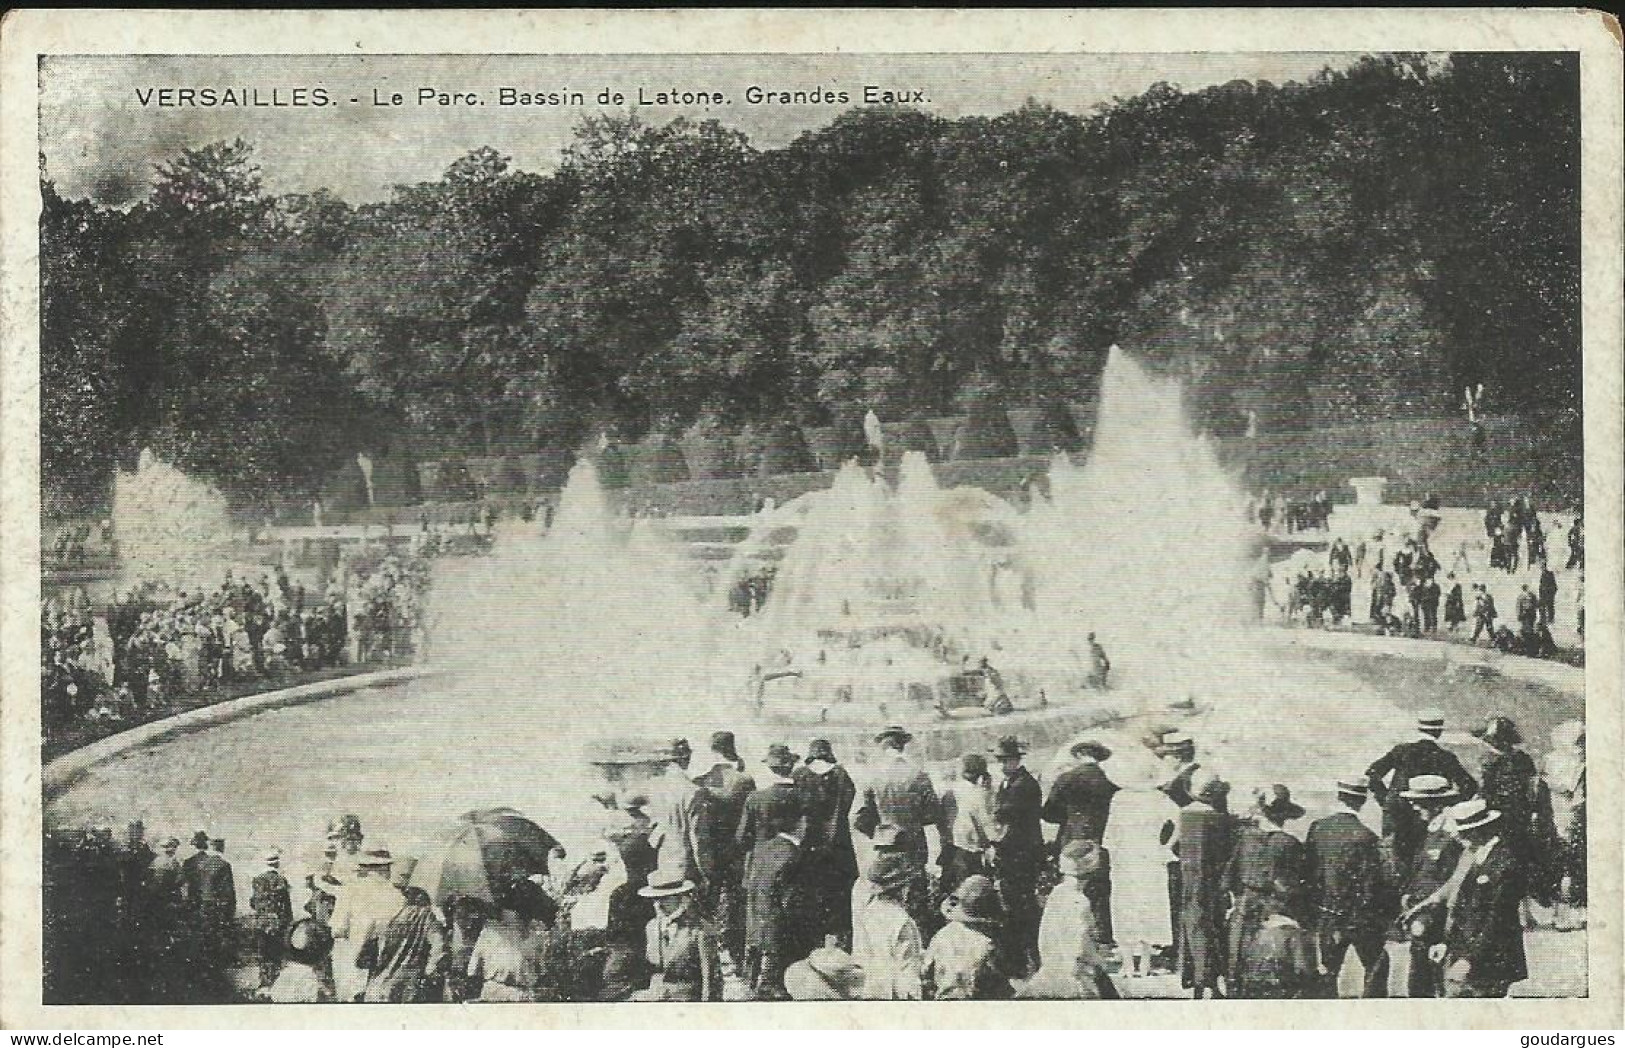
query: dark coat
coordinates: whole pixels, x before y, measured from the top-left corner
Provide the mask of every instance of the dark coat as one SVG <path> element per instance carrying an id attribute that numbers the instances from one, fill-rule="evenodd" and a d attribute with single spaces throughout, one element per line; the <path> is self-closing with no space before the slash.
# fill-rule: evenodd
<path id="1" fill-rule="evenodd" d="M 1308 895 L 1312 917 L 1321 932 L 1341 932 L 1355 935 L 1382 932 L 1397 911 L 1397 898 L 1384 864 L 1378 837 L 1350 810 L 1326 816 L 1310 825 L 1305 844 L 1305 859 L 1308 872 Z"/>
<path id="2" fill-rule="evenodd" d="M 940 798 L 927 772 L 903 757 L 883 757 L 874 771 L 875 785 L 864 790 L 864 803 L 853 819 L 854 826 L 865 836 L 871 836 L 876 826 L 885 823 L 895 825 L 899 831 L 899 849 L 921 868 L 926 864 L 929 851 L 924 826 L 943 826 Z"/>
<path id="3" fill-rule="evenodd" d="M 1273 913 L 1282 913 L 1302 923 L 1306 908 L 1304 847 L 1295 837 L 1270 825 L 1243 825 L 1224 881 L 1237 900 L 1227 922 L 1228 956 L 1234 960 L 1246 956 L 1265 919 Z M 1231 971 L 1232 996 L 1248 996 L 1243 972 Z M 1275 894 L 1277 883 L 1285 886 L 1285 896 Z"/>
<path id="4" fill-rule="evenodd" d="M 996 824 L 1004 827 L 1003 837 L 995 843 L 995 852 L 999 866 L 1001 881 L 1036 882 L 1044 851 L 1042 827 L 1042 789 L 1034 776 L 1023 766 L 1013 774 L 1000 782 L 995 792 L 993 802 L 993 817 Z"/>
<path id="5" fill-rule="evenodd" d="M 1043 806 L 1042 813 L 1043 820 L 1059 826 L 1056 842 L 1057 851 L 1073 840 L 1084 839 L 1100 844 L 1103 840 L 1114 795 L 1119 789 L 1096 763 L 1085 763 L 1064 772 L 1057 777 Z"/>
<path id="6" fill-rule="evenodd" d="M 207 921 L 229 924 L 235 917 L 237 901 L 232 868 L 229 862 L 216 852 L 197 852 L 182 863 L 182 880 L 187 900 L 193 911 Z"/>
<path id="7" fill-rule="evenodd" d="M 1422 833 L 1410 804 L 1399 796 L 1413 777 L 1425 774 L 1441 775 L 1452 783 L 1464 800 L 1474 795 L 1477 785 L 1456 756 L 1433 739 L 1424 736 L 1396 745 L 1367 769 L 1372 795 L 1384 808 L 1383 834 L 1399 840 L 1402 859 L 1406 859 Z"/>
<path id="8" fill-rule="evenodd" d="M 1538 776 L 1534 762 L 1527 752 L 1520 749 L 1504 752 L 1491 752 L 1484 760 L 1482 766 L 1482 791 L 1486 804 L 1502 813 L 1501 834 L 1517 853 L 1526 847 L 1535 808 Z M 1519 858 L 1527 862 L 1530 856 L 1520 853 Z"/>
<path id="9" fill-rule="evenodd" d="M 1451 833 L 1442 828 L 1426 831 L 1419 848 L 1405 868 L 1408 874 L 1403 888 L 1405 906 L 1413 905 L 1426 898 L 1447 882 L 1454 871 L 1462 851 L 1462 845 Z"/>
<path id="10" fill-rule="evenodd" d="M 1518 859 L 1503 842 L 1495 846 L 1484 860 L 1468 872 L 1450 909 L 1445 939 L 1447 948 L 1446 967 L 1463 958 L 1469 962 L 1471 978 L 1481 982 L 1517 982 L 1528 977 L 1519 906 L 1522 894 Z"/>
<path id="11" fill-rule="evenodd" d="M 748 856 L 758 844 L 772 839 L 777 833 L 795 830 L 805 812 L 805 803 L 799 789 L 790 780 L 773 781 L 751 792 L 746 798 L 743 810 L 735 835 L 735 844 L 740 853 Z"/>
<path id="12" fill-rule="evenodd" d="M 291 927 L 293 916 L 289 885 L 281 873 L 275 870 L 266 870 L 253 878 L 251 885 L 252 891 L 250 904 L 256 929 L 263 932 L 281 933 Z"/>
<path id="13" fill-rule="evenodd" d="M 744 881 L 746 908 L 746 945 L 781 958 L 790 958 L 808 925 L 801 850 L 783 836 L 775 836 L 755 844 L 747 860 Z"/>
<path id="14" fill-rule="evenodd" d="M 708 836 L 715 850 L 718 868 L 724 871 L 737 870 L 742 863 L 744 852 L 739 849 L 736 836 L 748 796 L 757 789 L 753 777 L 728 764 L 720 763 L 694 781 L 709 792 L 711 801 L 706 810 L 706 817 L 710 823 Z"/>
<path id="15" fill-rule="evenodd" d="M 1225 915 L 1227 896 L 1224 880 L 1234 845 L 1235 819 L 1204 804 L 1193 804 L 1180 811 L 1177 849 L 1179 854 L 1178 947 L 1182 983 L 1186 988 L 1215 986 L 1225 969 Z"/>
<path id="16" fill-rule="evenodd" d="M 806 809 L 806 828 L 803 844 L 804 851 L 832 870 L 855 881 L 858 871 L 851 833 L 850 814 L 856 798 L 856 788 L 849 774 L 837 763 L 821 774 L 805 765 L 796 769 L 793 778 Z"/>

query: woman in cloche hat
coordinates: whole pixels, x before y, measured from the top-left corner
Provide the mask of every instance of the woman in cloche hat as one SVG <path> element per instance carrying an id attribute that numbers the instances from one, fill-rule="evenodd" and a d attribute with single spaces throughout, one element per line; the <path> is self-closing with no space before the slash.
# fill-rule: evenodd
<path id="1" fill-rule="evenodd" d="M 922 979 L 928 998 L 940 1000 L 999 1000 L 1013 997 L 1013 988 L 999 967 L 994 936 L 1002 926 L 1005 916 L 997 889 L 992 880 L 982 875 L 973 875 L 962 882 L 943 904 L 942 912 L 948 923 L 932 940 L 924 955 Z"/>
<path id="2" fill-rule="evenodd" d="M 1117 994 L 1105 972 L 1106 952 L 1096 938 L 1098 925 L 1086 892 L 1092 878 L 1102 868 L 1105 857 L 1101 847 L 1091 840 L 1081 838 L 1070 841 L 1062 848 L 1059 858 L 1061 881 L 1046 901 L 1039 933 L 1040 969 L 1018 994 L 1022 999 L 1067 1000 L 1116 999 Z"/>
<path id="3" fill-rule="evenodd" d="M 866 974 L 863 995 L 866 999 L 920 1000 L 923 946 L 921 932 L 906 909 L 906 897 L 918 869 L 908 856 L 895 849 L 896 827 L 885 823 L 875 830 L 876 850 L 865 877 L 853 890 L 853 959 Z M 882 841 L 890 842 L 886 847 L 879 846 Z"/>

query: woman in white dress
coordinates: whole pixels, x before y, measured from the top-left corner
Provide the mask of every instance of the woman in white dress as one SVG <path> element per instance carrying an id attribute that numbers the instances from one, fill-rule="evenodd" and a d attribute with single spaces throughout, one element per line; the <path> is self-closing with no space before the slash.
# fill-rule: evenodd
<path id="1" fill-rule="evenodd" d="M 1121 954 L 1123 975 L 1133 977 L 1150 974 L 1156 947 L 1171 946 L 1172 932 L 1168 893 L 1167 864 L 1175 861 L 1169 825 L 1177 825 L 1178 807 L 1156 787 L 1165 777 L 1166 769 L 1142 746 L 1132 744 L 1118 747 L 1112 770 L 1123 788 L 1115 795 L 1103 844 L 1111 855 L 1113 931 Z"/>

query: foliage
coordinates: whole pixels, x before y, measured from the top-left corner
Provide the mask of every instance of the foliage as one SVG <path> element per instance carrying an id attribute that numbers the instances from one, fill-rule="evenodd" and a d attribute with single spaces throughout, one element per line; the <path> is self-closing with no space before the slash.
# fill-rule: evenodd
<path id="1" fill-rule="evenodd" d="M 566 453 L 607 432 L 629 446 L 647 433 L 756 434 L 740 443 L 767 474 L 807 466 L 808 450 L 793 422 L 815 428 L 821 454 L 854 442 L 867 409 L 891 424 L 967 411 L 958 454 L 1009 454 L 1015 444 L 1004 407 L 1040 409 L 1029 446 L 1075 442 L 1063 403 L 1088 402 L 1114 341 L 1184 378 L 1202 425 L 1221 435 L 1241 433 L 1251 413 L 1268 433 L 1453 411 L 1463 384 L 1485 382 L 1488 411 L 1573 415 L 1579 392 L 1578 66 L 1573 54 L 1377 55 L 1304 83 L 1235 82 L 1189 93 L 1164 84 L 1082 116 L 1032 102 L 1002 116 L 947 119 L 905 108 L 853 109 L 780 149 L 762 150 L 715 120 L 651 125 L 632 115 L 585 119 L 552 175 L 521 172 L 489 147 L 457 159 L 437 181 L 396 187 L 388 201 L 353 208 L 324 190 L 271 198 L 243 141 L 190 148 L 155 169 L 149 197 L 125 209 L 61 199 L 46 185 L 42 218 L 42 455 L 48 486 L 84 497 L 147 443 L 242 500 L 313 492 L 359 449 L 381 454 L 377 432 L 401 432 L 427 454 Z M 617 449 L 605 454 L 605 473 L 624 483 L 632 463 Z M 704 472 L 749 468 L 717 457 Z"/>

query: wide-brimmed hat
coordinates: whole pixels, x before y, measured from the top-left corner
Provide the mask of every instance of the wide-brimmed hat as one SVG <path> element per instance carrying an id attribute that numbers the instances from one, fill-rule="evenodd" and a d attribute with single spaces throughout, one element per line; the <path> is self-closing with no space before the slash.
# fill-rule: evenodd
<path id="1" fill-rule="evenodd" d="M 1435 709 L 1428 709 L 1418 713 L 1416 724 L 1417 730 L 1426 734 L 1435 735 L 1442 733 L 1445 726 L 1445 717 L 1443 713 Z"/>
<path id="2" fill-rule="evenodd" d="M 695 887 L 694 882 L 686 877 L 679 871 L 658 871 L 649 878 L 649 883 L 638 889 L 638 895 L 647 898 L 657 898 L 674 896 L 693 891 Z"/>
<path id="3" fill-rule="evenodd" d="M 837 759 L 830 741 L 826 739 L 813 739 L 808 744 L 806 761 L 821 760 L 835 763 Z"/>
<path id="4" fill-rule="evenodd" d="M 1086 756 L 1097 761 L 1102 761 L 1111 757 L 1112 753 L 1111 749 L 1096 739 L 1092 738 L 1087 738 L 1075 742 L 1068 751 L 1074 757 Z"/>
<path id="5" fill-rule="evenodd" d="M 1292 801 L 1289 788 L 1283 784 L 1277 783 L 1260 790 L 1257 800 L 1258 810 L 1276 822 L 1283 822 L 1300 818 L 1305 814 L 1305 809 Z"/>
<path id="6" fill-rule="evenodd" d="M 1508 750 L 1523 743 L 1524 739 L 1512 719 L 1502 716 L 1492 716 L 1483 728 L 1473 730 L 1473 734 L 1489 745 L 1499 750 Z"/>
<path id="7" fill-rule="evenodd" d="M 784 973 L 784 986 L 793 1000 L 829 1001 L 855 999 L 861 991 L 865 980 L 864 970 L 848 953 L 833 947 L 819 947 L 803 960 L 789 966 Z"/>
<path id="8" fill-rule="evenodd" d="M 795 754 L 788 745 L 781 743 L 769 745 L 765 759 L 765 763 L 770 766 L 792 764 L 799 760 L 799 756 Z"/>
<path id="9" fill-rule="evenodd" d="M 1459 797 L 1458 792 L 1452 783 L 1443 776 L 1425 774 L 1412 777 L 1408 782 L 1406 788 L 1400 791 L 1399 796 L 1407 800 L 1445 802 Z"/>
<path id="10" fill-rule="evenodd" d="M 333 944 L 332 933 L 325 924 L 312 918 L 303 918 L 292 925 L 287 934 L 288 955 L 297 962 L 310 965 L 320 962 L 329 952 Z"/>
<path id="11" fill-rule="evenodd" d="M 1364 775 L 1351 775 L 1340 777 L 1336 781 L 1336 791 L 1339 795 L 1344 796 L 1363 798 L 1369 796 L 1370 788 L 1368 780 Z"/>
<path id="12" fill-rule="evenodd" d="M 210 837 L 206 831 L 199 830 L 194 833 L 191 839 L 191 843 L 194 848 L 207 849 Z"/>
<path id="13" fill-rule="evenodd" d="M 875 828 L 871 838 L 872 844 L 876 849 L 897 848 L 903 843 L 901 829 L 896 823 L 880 823 Z"/>
<path id="14" fill-rule="evenodd" d="M 1104 854 L 1101 846 L 1085 838 L 1069 841 L 1062 849 L 1059 856 L 1059 868 L 1062 875 L 1082 878 L 1092 875 L 1100 869 L 1104 862 Z"/>
<path id="15" fill-rule="evenodd" d="M 879 732 L 873 737 L 873 741 L 877 743 L 890 739 L 894 739 L 905 744 L 913 740 L 913 735 L 901 726 L 893 725 L 885 728 Z"/>
<path id="16" fill-rule="evenodd" d="M 1482 797 L 1475 797 L 1449 808 L 1449 814 L 1457 832 L 1474 830 L 1488 825 L 1501 817 L 1501 812 L 1488 806 Z"/>
<path id="17" fill-rule="evenodd" d="M 379 848 L 365 851 L 356 862 L 357 868 L 383 868 L 391 866 L 394 861 L 388 849 Z"/>
<path id="18" fill-rule="evenodd" d="M 876 853 L 873 857 L 865 878 L 878 888 L 884 890 L 891 890 L 908 884 L 915 880 L 919 868 L 909 855 L 894 850 L 883 850 Z"/>
<path id="19" fill-rule="evenodd" d="M 989 749 L 991 755 L 1000 760 L 1018 758 L 1028 753 L 1027 747 L 1014 736 L 1005 736 L 1000 738 L 996 746 Z"/>
<path id="20" fill-rule="evenodd" d="M 1195 784 L 1191 799 L 1220 810 L 1226 806 L 1231 788 L 1230 784 L 1217 776 L 1210 775 Z"/>
<path id="21" fill-rule="evenodd" d="M 394 860 L 392 869 L 391 882 L 396 888 L 403 889 L 409 885 L 416 867 L 419 863 L 419 859 L 415 857 L 404 856 Z"/>
<path id="22" fill-rule="evenodd" d="M 978 928 L 990 928 L 1003 924 L 1005 913 L 1001 898 L 993 881 L 985 875 L 976 874 L 966 878 L 948 898 L 944 906 L 944 913 L 950 919 Z"/>

